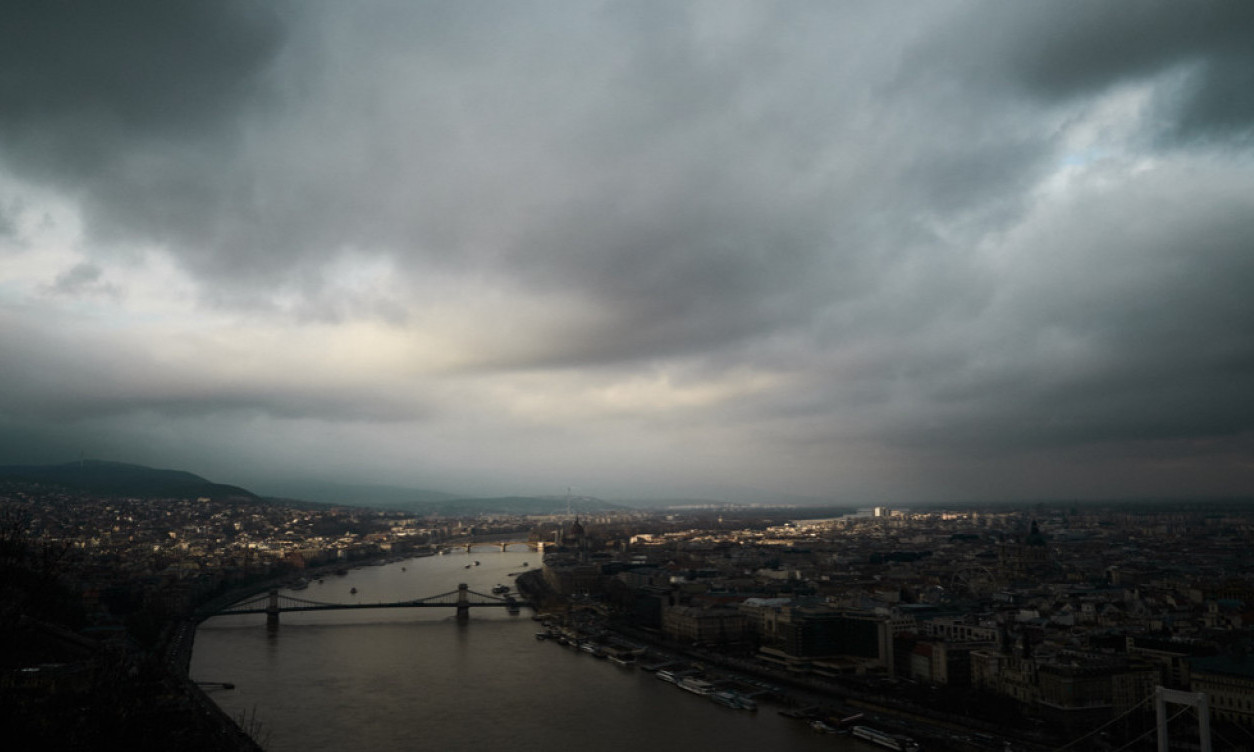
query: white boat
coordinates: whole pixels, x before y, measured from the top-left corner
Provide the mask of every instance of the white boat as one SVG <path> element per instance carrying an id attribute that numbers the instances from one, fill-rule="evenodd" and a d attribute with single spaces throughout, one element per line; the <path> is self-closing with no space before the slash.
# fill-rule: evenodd
<path id="1" fill-rule="evenodd" d="M 689 692 L 703 696 L 708 696 L 714 691 L 714 684 L 708 681 L 694 677 L 685 677 L 678 682 L 677 686 Z"/>
<path id="2" fill-rule="evenodd" d="M 868 726 L 860 725 L 852 727 L 851 731 L 854 736 L 882 747 L 899 752 L 918 752 L 920 746 L 908 737 L 890 734 Z"/>

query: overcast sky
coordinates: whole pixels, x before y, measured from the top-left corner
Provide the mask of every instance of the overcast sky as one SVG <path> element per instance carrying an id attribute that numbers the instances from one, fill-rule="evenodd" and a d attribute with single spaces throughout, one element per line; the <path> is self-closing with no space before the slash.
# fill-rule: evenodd
<path id="1" fill-rule="evenodd" d="M 813 496 L 847 502 L 1254 494 L 1254 3 L 1240 2 L 640 2 L 9 2 L 0 7 L 0 465 L 96 458 L 183 469 L 266 492 L 275 477 L 387 483 L 470 493 L 578 493 L 601 496 Z"/>

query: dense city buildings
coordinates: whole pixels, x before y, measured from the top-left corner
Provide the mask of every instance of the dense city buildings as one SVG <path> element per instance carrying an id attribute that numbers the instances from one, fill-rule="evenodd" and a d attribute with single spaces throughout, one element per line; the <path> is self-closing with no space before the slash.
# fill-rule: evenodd
<path id="1" fill-rule="evenodd" d="M 791 510 L 738 508 L 650 512 L 617 510 L 581 515 L 480 515 L 460 519 L 361 508 L 300 505 L 241 498 L 92 498 L 55 489 L 11 484 L 1 494 L 6 528 L 5 627 L 21 638 L 8 652 L 0 685 L 11 707 L 39 708 L 50 696 L 98 686 L 93 677 L 110 661 L 141 667 L 155 655 L 178 675 L 178 631 L 199 604 L 322 568 L 433 553 L 443 546 L 512 538 L 544 552 L 535 582 L 548 612 L 562 614 L 570 629 L 616 630 L 847 700 L 852 697 L 881 711 L 964 718 L 975 728 L 1011 723 L 1021 745 L 1061 743 L 1104 728 L 1105 740 L 1152 724 L 1156 687 L 1207 693 L 1217 731 L 1254 740 L 1254 659 L 1248 659 L 1254 611 L 1254 566 L 1246 553 L 1254 524 L 1254 509 L 1241 504 L 1090 504 L 887 509 L 808 520 Z"/>
<path id="2" fill-rule="evenodd" d="M 891 698 L 926 705 L 961 703 L 972 717 L 998 717 L 1061 742 L 1113 723 L 1115 732 L 1149 723 L 1156 687 L 1211 694 L 1214 722 L 1242 727 L 1229 735 L 1247 739 L 1254 702 L 1249 664 L 1252 569 L 1244 553 L 1254 520 L 1254 510 L 1244 505 L 1194 503 L 993 507 L 904 510 L 874 509 L 871 514 L 737 530 L 697 524 L 690 529 L 638 534 L 626 541 L 599 538 L 595 525 L 586 534 L 597 543 L 578 562 L 551 556 L 547 567 L 563 573 L 580 569 L 581 577 L 547 576 L 570 595 L 597 598 L 607 613 L 674 642 L 747 658 L 793 676 L 835 681 L 866 692 L 892 685 Z M 590 593 L 588 562 L 600 562 L 599 590 Z"/>

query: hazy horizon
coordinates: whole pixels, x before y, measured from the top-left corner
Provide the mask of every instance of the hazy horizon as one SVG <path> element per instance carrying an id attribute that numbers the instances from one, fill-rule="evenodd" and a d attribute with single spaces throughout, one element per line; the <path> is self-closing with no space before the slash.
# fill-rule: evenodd
<path id="1" fill-rule="evenodd" d="M 1055 3 L 1024 5 L 974 0 L 914 4 L 600 1 L 442 3 L 363 2 L 6 3 L 0 18 L 0 464 L 63 462 L 82 456 L 184 470 L 250 488 L 297 478 L 497 494 L 580 493 L 605 499 L 763 494 L 859 505 L 1052 498 L 1206 497 L 1254 495 L 1254 46 L 1254 5 L 1226 2 Z"/>

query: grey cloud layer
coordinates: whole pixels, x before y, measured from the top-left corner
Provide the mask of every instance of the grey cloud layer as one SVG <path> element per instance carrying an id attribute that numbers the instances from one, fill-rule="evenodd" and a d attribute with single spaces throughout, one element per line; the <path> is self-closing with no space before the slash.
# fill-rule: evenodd
<path id="1" fill-rule="evenodd" d="M 1247 388 L 1254 363 L 1251 329 L 1254 97 L 1254 12 L 1243 3 L 951 3 L 902 9 L 870 4 L 483 3 L 479 4 L 190 3 L 10 4 L 0 33 L 0 167 L 83 202 L 93 258 L 48 280 L 49 295 L 120 295 L 106 269 L 127 244 L 163 246 L 198 283 L 201 305 L 277 321 L 276 291 L 299 301 L 298 318 L 326 321 L 377 319 L 401 329 L 423 319 L 436 280 L 527 300 L 562 302 L 573 315 L 478 325 L 474 376 L 582 372 L 591 381 L 663 366 L 698 381 L 741 369 L 767 374 L 781 385 L 685 418 L 702 425 L 832 454 L 846 441 L 904 453 L 945 446 L 958 463 L 972 457 L 1151 441 L 1211 442 L 1221 465 L 1248 438 L 1254 415 Z M 254 407 L 277 416 L 374 421 L 399 409 L 387 396 L 218 381 L 183 390 L 121 374 L 118 390 L 40 383 L 40 343 L 23 343 L 33 371 L 10 370 L 28 416 L 44 403 L 60 419 L 149 409 L 172 415 Z M 1147 103 L 1120 122 L 1129 154 L 1070 153 L 1066 135 L 1106 97 L 1135 85 L 1149 88 Z M 346 298 L 330 270 L 356 261 L 385 263 L 395 288 L 377 297 Z M 1072 159 L 1092 180 L 1058 197 L 1047 184 Z M 12 212 L 0 195 L 0 235 L 16 233 Z M 1096 175 L 1108 162 L 1119 188 L 1106 192 Z"/>

